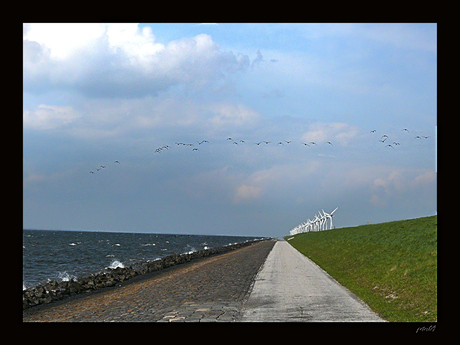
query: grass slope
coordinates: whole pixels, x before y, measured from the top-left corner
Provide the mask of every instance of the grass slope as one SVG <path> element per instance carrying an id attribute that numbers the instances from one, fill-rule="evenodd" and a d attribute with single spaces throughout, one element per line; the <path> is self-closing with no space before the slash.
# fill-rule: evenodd
<path id="1" fill-rule="evenodd" d="M 285 237 L 292 246 L 311 259 L 366 303 L 386 321 L 437 322 L 437 215 L 421 218 L 315 232 L 304 233 Z"/>

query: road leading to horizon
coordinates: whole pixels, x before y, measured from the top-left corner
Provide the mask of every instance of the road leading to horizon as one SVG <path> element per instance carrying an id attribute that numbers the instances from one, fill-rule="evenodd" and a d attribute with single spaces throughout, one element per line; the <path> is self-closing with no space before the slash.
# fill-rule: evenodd
<path id="1" fill-rule="evenodd" d="M 341 285 L 318 266 L 294 248 L 287 241 L 277 241 L 257 276 L 251 293 L 243 308 L 242 322 L 329 322 L 385 322 L 379 316 L 347 289 Z"/>

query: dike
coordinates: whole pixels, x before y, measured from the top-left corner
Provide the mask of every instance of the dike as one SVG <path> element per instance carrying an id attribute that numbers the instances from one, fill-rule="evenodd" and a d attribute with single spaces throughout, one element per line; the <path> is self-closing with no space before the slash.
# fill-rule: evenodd
<path id="1" fill-rule="evenodd" d="M 124 268 L 119 267 L 114 269 L 106 268 L 101 272 L 90 275 L 86 277 L 79 277 L 75 280 L 63 281 L 59 282 L 55 281 L 51 281 L 44 284 L 23 290 L 23 310 L 32 307 L 42 304 L 45 304 L 60 300 L 79 294 L 90 292 L 95 290 L 113 286 L 120 282 L 125 281 L 137 276 L 157 271 L 173 266 L 189 262 L 192 260 L 211 256 L 221 254 L 263 241 L 272 240 L 265 238 L 263 239 L 245 242 L 196 251 L 196 252 L 180 254 L 174 254 L 152 261 L 141 261 Z"/>

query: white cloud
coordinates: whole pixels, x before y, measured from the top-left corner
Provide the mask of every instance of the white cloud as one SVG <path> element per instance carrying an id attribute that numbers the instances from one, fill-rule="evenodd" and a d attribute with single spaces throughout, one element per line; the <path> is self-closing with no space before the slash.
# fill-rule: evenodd
<path id="1" fill-rule="evenodd" d="M 23 44 L 24 58 L 23 63 L 24 89 L 28 91 L 42 91 L 55 88 L 59 89 L 66 88 L 75 89 L 91 97 L 142 97 L 146 95 L 155 95 L 176 85 L 182 84 L 194 91 L 198 91 L 213 82 L 222 79 L 229 73 L 234 73 L 249 66 L 249 58 L 245 55 L 224 51 L 206 34 L 200 34 L 194 37 L 187 37 L 172 41 L 165 45 L 157 42 L 155 36 L 150 28 L 139 28 L 138 24 L 29 24 L 24 26 Z"/>
<path id="2" fill-rule="evenodd" d="M 424 169 L 414 169 L 394 168 L 374 179 L 371 188 L 371 203 L 377 206 L 383 206 L 406 195 L 423 195 L 427 191 L 435 187 L 436 181 L 436 173 L 433 171 L 427 171 L 423 172 Z"/>
<path id="3" fill-rule="evenodd" d="M 241 184 L 237 189 L 234 199 L 235 202 L 240 202 L 244 200 L 251 199 L 256 199 L 261 195 L 262 189 L 259 187 L 251 186 L 245 185 L 247 184 Z"/>
<path id="4" fill-rule="evenodd" d="M 411 187 L 415 188 L 419 186 L 423 187 L 431 184 L 435 184 L 436 182 L 437 175 L 435 171 L 428 171 L 424 173 L 419 175 L 412 181 L 411 182 Z"/>
<path id="5" fill-rule="evenodd" d="M 308 161 L 308 162 L 279 165 L 275 165 L 270 168 L 256 171 L 249 175 L 236 189 L 234 196 L 234 202 L 237 203 L 245 200 L 258 199 L 263 195 L 270 195 L 269 199 L 275 198 L 280 195 L 285 195 L 287 190 L 295 192 L 305 189 L 305 184 L 308 180 L 306 178 L 317 171 L 322 165 L 316 161 Z"/>
<path id="6" fill-rule="evenodd" d="M 70 124 L 82 116 L 70 106 L 64 106 L 62 107 L 50 105 L 45 105 L 41 104 L 35 111 L 27 111 L 27 110 L 23 112 L 23 123 L 25 127 L 29 127 L 37 129 L 53 129 Z"/>
<path id="7" fill-rule="evenodd" d="M 150 27 L 145 27 L 140 30 L 137 24 L 115 24 L 107 25 L 106 30 L 109 47 L 112 54 L 120 54 L 121 52 L 127 56 L 131 65 L 140 65 L 147 70 L 150 70 L 152 61 L 155 61 L 155 56 L 164 50 L 165 46 L 160 43 L 155 43 L 155 37 Z"/>
<path id="8" fill-rule="evenodd" d="M 101 24 L 95 24 L 91 23 L 83 24 L 74 23 L 62 24 L 41 23 L 39 24 L 31 24 L 25 25 L 24 30 L 23 39 L 31 42 L 35 42 L 49 49 L 51 59 L 60 60 L 64 60 L 77 53 L 83 49 L 94 48 L 95 44 L 99 40 L 106 30 L 105 26 Z"/>
<path id="9" fill-rule="evenodd" d="M 329 123 L 317 122 L 310 125 L 308 131 L 304 134 L 303 134 L 301 139 L 307 142 L 324 143 L 330 141 L 334 146 L 334 143 L 338 143 L 344 146 L 348 145 L 349 141 L 354 138 L 359 134 L 359 128 L 355 126 L 344 123 L 334 122 L 336 123 Z"/>
<path id="10" fill-rule="evenodd" d="M 220 127 L 233 126 L 252 125 L 256 123 L 260 120 L 261 116 L 254 110 L 246 106 L 241 104 L 235 105 L 228 103 L 223 104 L 215 104 L 209 107 L 212 112 L 213 113 L 217 114 L 208 121 L 215 126 Z"/>

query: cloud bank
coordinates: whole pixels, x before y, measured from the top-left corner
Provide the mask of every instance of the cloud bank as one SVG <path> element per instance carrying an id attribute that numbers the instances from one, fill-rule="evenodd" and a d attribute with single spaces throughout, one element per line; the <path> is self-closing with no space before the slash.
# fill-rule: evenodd
<path id="1" fill-rule="evenodd" d="M 55 24 L 25 24 L 23 31 L 23 72 L 24 91 L 38 93 L 56 89 L 71 89 L 92 97 L 143 97 L 147 95 L 156 95 L 175 86 L 184 85 L 195 92 L 206 87 L 230 74 L 246 69 L 249 65 L 249 58 L 245 55 L 222 50 L 207 33 L 171 41 L 166 44 L 158 43 L 152 31 L 149 27 L 140 28 L 137 24 L 71 24 L 61 25 L 57 31 Z"/>

